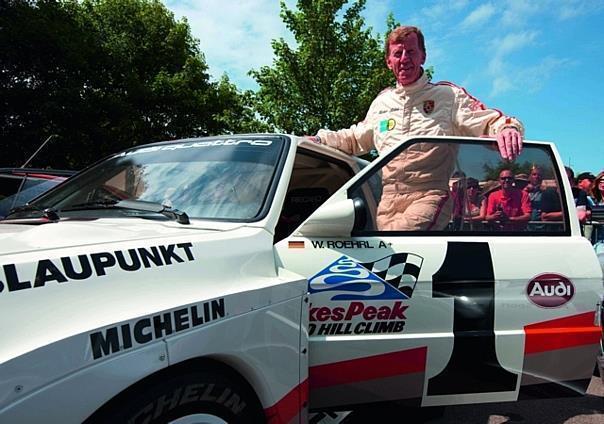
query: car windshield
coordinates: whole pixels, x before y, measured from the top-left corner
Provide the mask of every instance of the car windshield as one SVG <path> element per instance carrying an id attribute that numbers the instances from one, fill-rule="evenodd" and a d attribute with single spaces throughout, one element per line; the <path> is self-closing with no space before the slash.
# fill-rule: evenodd
<path id="1" fill-rule="evenodd" d="M 51 180 L 29 179 L 24 183 L 21 191 L 10 196 L 8 196 L 0 200 L 0 220 L 8 214 L 11 209 L 22 205 L 62 182 L 65 178 L 57 178 Z"/>
<path id="2" fill-rule="evenodd" d="M 25 214 L 31 216 L 43 209 L 52 208 L 62 216 L 76 216 L 139 215 L 146 212 L 112 207 L 122 200 L 150 202 L 182 211 L 192 218 L 245 221 L 257 220 L 263 216 L 274 178 L 285 143 L 283 137 L 243 137 L 188 140 L 179 143 L 161 144 L 134 149 L 116 155 L 87 170 L 56 190 L 32 202 L 32 210 Z M 18 213 L 10 217 L 21 218 L 25 213 Z"/>

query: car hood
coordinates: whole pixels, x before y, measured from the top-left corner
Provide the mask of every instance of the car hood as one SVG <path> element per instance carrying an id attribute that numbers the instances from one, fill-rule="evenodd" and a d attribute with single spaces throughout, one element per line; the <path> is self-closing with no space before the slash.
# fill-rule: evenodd
<path id="1" fill-rule="evenodd" d="M 273 247 L 273 234 L 262 227 L 235 223 L 217 223 L 215 228 L 204 227 L 205 221 L 188 225 L 147 220 L 106 219 L 87 222 L 63 222 L 38 225 L 0 224 L 0 376 L 0 406 L 19 396 L 10 388 L 20 385 L 31 391 L 71 373 L 110 358 L 125 349 L 138 349 L 160 341 L 162 334 L 150 340 L 124 347 L 115 345 L 110 352 L 94 346 L 92 338 L 96 334 L 106 335 L 125 325 L 135 326 L 137 322 L 170 320 L 170 334 L 179 335 L 177 331 L 194 331 L 204 328 L 182 325 L 183 314 L 190 318 L 205 313 L 206 305 L 216 305 L 216 319 L 228 319 L 295 298 L 301 298 L 308 288 L 306 279 L 279 269 L 275 262 Z"/>
<path id="2" fill-rule="evenodd" d="M 43 250 L 121 242 L 176 236 L 196 235 L 234 229 L 242 226 L 240 223 L 215 223 L 201 222 L 184 225 L 173 222 L 161 222 L 139 219 L 117 219 L 113 218 L 84 221 L 62 221 L 54 223 L 40 220 L 32 224 L 13 224 L 4 222 L 0 226 L 0 256 Z"/>
<path id="3" fill-rule="evenodd" d="M 114 222 L 98 220 L 94 222 L 67 222 L 33 226 L 0 224 L 0 363 L 12 357 L 64 338 L 113 323 L 211 299 L 217 299 L 240 292 L 273 286 L 277 277 L 273 248 L 273 235 L 263 228 L 241 225 L 237 228 L 219 231 L 206 228 L 154 222 Z M 259 303 L 276 303 L 301 294 L 305 288 L 304 284 L 294 295 L 273 290 L 270 295 L 264 294 Z"/>

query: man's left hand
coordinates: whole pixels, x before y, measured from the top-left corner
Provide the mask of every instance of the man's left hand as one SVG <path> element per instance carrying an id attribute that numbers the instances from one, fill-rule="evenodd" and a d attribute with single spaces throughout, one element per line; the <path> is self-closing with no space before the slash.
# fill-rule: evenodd
<path id="1" fill-rule="evenodd" d="M 522 136 L 519 131 L 514 128 L 504 128 L 501 132 L 497 134 L 497 141 L 500 153 L 503 159 L 509 160 L 513 160 L 517 158 L 520 154 L 522 150 L 523 144 L 523 140 Z"/>

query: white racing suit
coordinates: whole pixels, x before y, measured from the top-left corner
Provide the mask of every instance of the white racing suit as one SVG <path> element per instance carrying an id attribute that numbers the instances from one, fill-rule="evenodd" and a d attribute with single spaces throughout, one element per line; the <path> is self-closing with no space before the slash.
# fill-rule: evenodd
<path id="1" fill-rule="evenodd" d="M 507 127 L 515 127 L 523 134 L 522 124 L 514 118 L 505 116 L 498 110 L 488 108 L 461 88 L 448 82 L 430 83 L 424 73 L 418 81 L 406 86 L 399 86 L 382 91 L 372 103 L 364 121 L 345 129 L 337 131 L 320 130 L 317 135 L 323 143 L 350 154 L 364 154 L 375 148 L 379 153 L 412 135 L 483 136 L 495 137 L 497 133 Z M 382 170 L 383 190 L 377 213 L 377 225 L 380 230 L 436 230 L 445 228 L 450 219 L 453 203 L 450 197 L 448 183 L 455 168 L 457 149 L 453 144 L 418 143 L 405 150 L 386 165 Z"/>

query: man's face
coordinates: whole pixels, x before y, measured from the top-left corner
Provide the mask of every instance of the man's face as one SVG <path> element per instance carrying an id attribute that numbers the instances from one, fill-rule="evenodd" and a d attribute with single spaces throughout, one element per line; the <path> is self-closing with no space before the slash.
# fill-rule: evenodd
<path id="1" fill-rule="evenodd" d="M 508 191 L 512 189 L 513 188 L 514 178 L 512 172 L 508 170 L 505 170 L 500 172 L 499 178 L 501 186 L 504 191 Z"/>
<path id="2" fill-rule="evenodd" d="M 425 61 L 425 53 L 419 48 L 419 41 L 416 33 L 410 33 L 400 42 L 394 42 L 389 44 L 389 53 L 386 61 L 388 67 L 393 73 L 398 83 L 402 85 L 407 85 L 416 81 L 421 76 L 421 67 Z"/>
<path id="3" fill-rule="evenodd" d="M 578 182 L 578 187 L 587 192 L 589 192 L 591 189 L 593 185 L 593 181 L 588 178 L 584 178 Z"/>
<path id="4" fill-rule="evenodd" d="M 531 171 L 529 178 L 529 182 L 535 187 L 539 187 L 541 185 L 542 181 L 542 177 L 541 170 L 537 168 L 533 168 Z"/>

